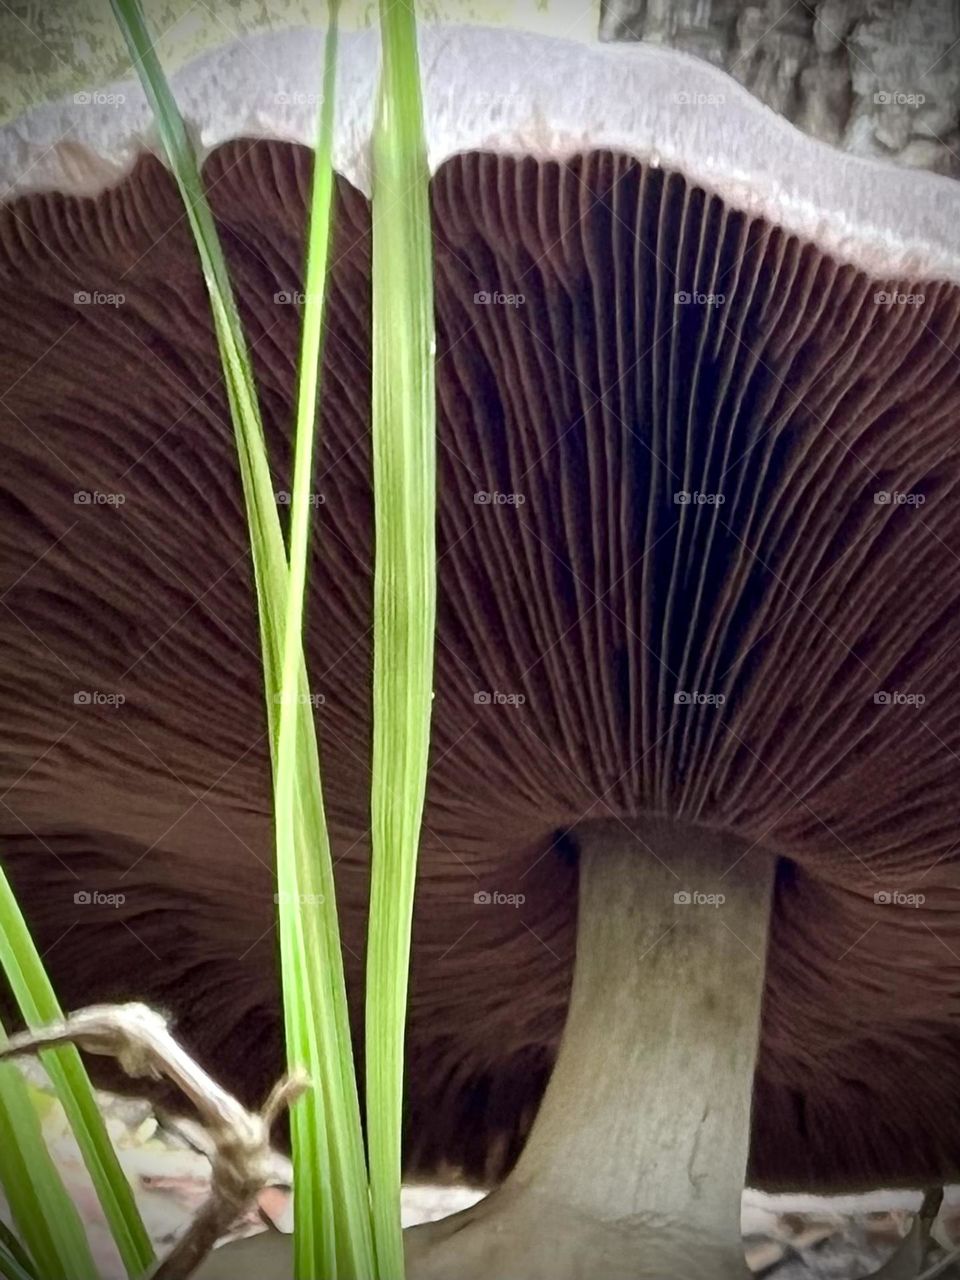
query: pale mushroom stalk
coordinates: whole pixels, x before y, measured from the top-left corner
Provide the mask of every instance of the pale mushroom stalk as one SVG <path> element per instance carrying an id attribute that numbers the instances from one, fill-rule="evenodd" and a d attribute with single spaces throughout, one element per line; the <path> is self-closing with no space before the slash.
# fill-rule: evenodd
<path id="1" fill-rule="evenodd" d="M 440 1223 L 412 1230 L 410 1252 L 414 1277 L 485 1276 L 492 1280 L 560 1276 L 730 1278 L 748 1277 L 740 1229 L 740 1205 L 748 1158 L 753 1075 L 758 1039 L 775 859 L 722 833 L 652 818 L 629 829 L 620 823 L 590 825 L 582 831 L 577 952 L 570 1009 L 554 1072 L 522 1156 L 503 1186 L 480 1204 Z"/>

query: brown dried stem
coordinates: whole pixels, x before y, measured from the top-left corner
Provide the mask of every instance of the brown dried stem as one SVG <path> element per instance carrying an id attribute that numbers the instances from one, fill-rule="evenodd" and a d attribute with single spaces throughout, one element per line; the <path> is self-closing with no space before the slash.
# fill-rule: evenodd
<path id="1" fill-rule="evenodd" d="M 212 1192 L 172 1251 L 151 1271 L 149 1280 L 185 1280 L 198 1268 L 220 1238 L 269 1182 L 276 1180 L 279 1162 L 270 1145 L 270 1130 L 282 1111 L 294 1103 L 309 1084 L 303 1077 L 285 1078 L 275 1086 L 260 1113 L 251 1113 L 206 1073 L 173 1038 L 162 1015 L 139 1003 L 91 1006 L 41 1030 L 33 1030 L 13 1036 L 0 1052 L 0 1059 L 37 1052 L 70 1042 L 86 1052 L 114 1057 L 130 1077 L 167 1077 L 179 1088 L 195 1108 L 211 1140 Z"/>

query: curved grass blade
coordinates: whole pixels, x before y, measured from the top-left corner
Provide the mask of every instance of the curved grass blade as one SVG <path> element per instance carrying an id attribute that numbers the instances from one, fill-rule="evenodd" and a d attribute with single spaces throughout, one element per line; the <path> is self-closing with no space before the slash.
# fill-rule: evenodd
<path id="1" fill-rule="evenodd" d="M 71 1046 L 42 1053 L 41 1059 L 66 1114 L 126 1270 L 131 1277 L 141 1277 L 154 1261 L 152 1246 L 138 1210 L 133 1193 L 110 1141 L 90 1081 L 77 1051 Z M 62 1018 L 63 1014 L 5 874 L 0 869 L 0 963 L 25 1022 L 34 1028 Z M 58 1230 L 60 1225 L 51 1220 L 47 1230 Z"/>
<path id="2" fill-rule="evenodd" d="M 97 1280 L 97 1272 L 81 1219 L 68 1195 L 47 1148 L 39 1119 L 26 1083 L 13 1063 L 0 1063 L 0 1185 L 26 1250 L 21 1247 L 16 1237 L 0 1222 L 0 1274 L 18 1280 L 23 1276 L 69 1276 L 78 1280 Z M 0 1028 L 0 1046 L 7 1039 Z"/>
<path id="3" fill-rule="evenodd" d="M 332 4 L 325 48 L 323 92 L 307 228 L 303 312 L 298 384 L 290 533 L 290 569 L 284 629 L 276 777 L 276 825 L 281 947 L 287 1039 L 295 1058 L 305 1063 L 315 1051 L 304 1038 L 312 1028 L 302 1017 L 303 992 L 297 974 L 299 953 L 328 954 L 322 939 L 310 937 L 313 912 L 303 912 L 304 870 L 315 855 L 303 842 L 304 829 L 297 821 L 297 776 L 300 745 L 302 646 L 310 532 L 310 488 L 312 480 L 317 399 L 323 332 L 323 319 L 333 188 L 332 148 L 335 92 L 338 4 Z M 307 1107 L 293 1109 L 292 1127 L 297 1175 L 294 1186 L 295 1260 L 298 1275 L 314 1275 L 321 1256 L 327 1268 L 322 1274 L 336 1274 L 331 1262 L 352 1273 L 350 1256 L 330 1259 L 326 1231 L 318 1232 L 313 1219 L 325 1209 L 322 1187 L 316 1185 L 309 1153 L 317 1151 Z M 357 1147 L 353 1159 L 363 1163 L 362 1147 Z M 338 1159 L 337 1147 L 332 1147 L 329 1158 Z M 321 857 L 329 863 L 329 847 Z M 352 1071 L 352 1062 L 344 1062 L 344 1069 Z M 316 834 L 326 842 L 325 829 Z M 369 1204 L 365 1232 L 369 1234 Z"/>
<path id="4" fill-rule="evenodd" d="M 382 76 L 378 118 L 373 141 L 373 457 L 376 539 L 374 594 L 373 771 L 372 793 L 373 853 L 366 987 L 366 1049 L 368 1140 L 375 1243 L 380 1280 L 402 1280 L 404 1269 L 400 1211 L 403 1063 L 413 897 L 428 764 L 436 614 L 434 314 L 428 174 L 423 124 L 415 18 L 413 0 L 381 0 Z"/>
<path id="5" fill-rule="evenodd" d="M 0 1276 L 5 1277 L 5 1280 L 37 1280 L 36 1273 L 28 1269 L 24 1264 L 24 1259 L 20 1253 L 14 1251 L 4 1240 L 0 1239 Z"/>
<path id="6" fill-rule="evenodd" d="M 6 1265 L 14 1265 L 20 1268 L 21 1274 L 29 1276 L 31 1280 L 38 1280 L 32 1261 L 13 1232 L 4 1222 L 0 1219 L 0 1259 L 6 1259 Z M 4 1263 L 0 1260 L 0 1275 Z M 2 1033 L 0 1033 L 0 1043 L 2 1043 Z"/>
<path id="7" fill-rule="evenodd" d="M 290 1066 L 306 1069 L 315 1086 L 294 1110 L 299 1217 L 298 1272 L 305 1280 L 370 1279 L 374 1274 L 369 1198 L 336 909 L 332 863 L 320 785 L 319 758 L 299 635 L 296 659 L 296 821 L 292 848 L 288 808 L 281 820 L 281 943 L 284 973 L 284 998 Z M 260 625 L 275 794 L 278 786 L 280 716 L 290 684 L 283 681 L 284 636 L 288 591 L 288 566 L 273 490 L 251 364 L 216 229 L 184 125 L 151 44 L 138 0 L 111 0 L 156 119 L 162 141 L 182 195 L 207 286 L 236 439 L 252 552 Z M 329 212 L 319 212 L 311 225 L 311 249 L 319 246 Z M 335 46 L 328 33 L 327 66 Z M 319 258 L 313 279 L 322 278 Z M 289 804 L 287 772 L 282 781 Z"/>

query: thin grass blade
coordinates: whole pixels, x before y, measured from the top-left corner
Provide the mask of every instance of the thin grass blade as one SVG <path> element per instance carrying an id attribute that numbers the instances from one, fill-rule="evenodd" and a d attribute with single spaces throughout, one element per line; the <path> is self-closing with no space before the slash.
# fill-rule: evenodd
<path id="1" fill-rule="evenodd" d="M 26 1267 L 22 1257 L 11 1249 L 4 1241 L 0 1240 L 0 1276 L 5 1277 L 5 1280 L 37 1280 L 37 1274 Z"/>
<path id="2" fill-rule="evenodd" d="M 0 1184 L 25 1251 L 16 1239 L 0 1222 L 0 1274 L 19 1280 L 24 1275 L 69 1276 L 78 1280 L 97 1280 L 97 1272 L 81 1219 L 67 1192 L 47 1148 L 40 1122 L 26 1083 L 14 1064 L 0 1063 Z M 0 1027 L 0 1046 L 7 1039 Z"/>
<path id="3" fill-rule="evenodd" d="M 283 849 L 280 867 L 281 939 L 289 1062 L 308 1071 L 315 1087 L 294 1111 L 299 1218 L 298 1273 L 304 1280 L 367 1280 L 374 1275 L 369 1200 L 329 843 L 320 785 L 319 759 L 305 668 L 298 635 L 296 665 L 296 827 L 291 849 L 289 808 L 280 807 Z M 280 715 L 284 702 L 284 644 L 288 589 L 288 564 L 275 502 L 251 364 L 216 229 L 185 128 L 149 38 L 138 0 L 111 0 L 156 119 L 162 141 L 183 198 L 207 286 L 234 428 L 251 543 L 260 626 L 275 795 L 279 784 Z M 329 213 L 319 211 L 311 223 L 311 252 L 318 252 Z M 322 279 L 326 267 L 320 258 L 312 269 L 315 282 Z M 328 35 L 327 66 L 335 47 Z M 289 783 L 285 772 L 283 784 L 289 806 Z M 318 175 L 322 201 L 324 180 Z"/>
<path id="4" fill-rule="evenodd" d="M 30 1276 L 32 1280 L 38 1280 L 34 1266 L 29 1256 L 13 1232 L 4 1222 L 0 1221 L 0 1249 L 4 1258 L 11 1259 L 14 1265 L 20 1268 L 22 1273 Z M 0 1263 L 0 1274 L 3 1274 L 2 1269 L 3 1263 Z"/>
<path id="5" fill-rule="evenodd" d="M 298 726 L 301 715 L 302 644 L 310 535 L 310 503 L 333 187 L 332 150 L 335 92 L 338 4 L 331 4 L 325 49 L 323 91 L 307 228 L 303 310 L 299 367 L 290 528 L 290 569 L 284 630 L 276 779 L 276 825 L 281 947 L 287 1041 L 293 1060 L 306 1062 L 313 1050 L 303 1036 L 311 1029 L 301 1015 L 305 994 L 298 973 L 300 953 L 329 956 L 324 938 L 317 937 L 316 914 L 303 894 L 314 853 L 301 842 L 306 829 L 297 821 L 297 774 L 302 741 Z M 294 1109 L 292 1130 L 297 1176 L 295 1183 L 295 1256 L 298 1275 L 314 1275 L 321 1260 L 326 1268 L 321 1274 L 352 1273 L 357 1261 L 340 1248 L 331 1259 L 328 1242 L 329 1225 L 316 1220 L 328 1215 L 322 1181 L 330 1182 L 330 1171 L 318 1180 L 310 1156 L 318 1151 L 317 1119 L 306 1106 Z M 357 1146 L 352 1159 L 363 1163 L 363 1147 Z M 343 1030 L 336 1031 L 341 1044 L 350 1044 Z M 353 1135 L 344 1133 L 338 1143 L 352 1142 Z M 343 1070 L 352 1072 L 352 1062 L 343 1062 Z M 338 1160 L 336 1145 L 328 1154 Z M 321 856 L 329 863 L 329 847 Z M 326 830 L 317 834 L 326 842 Z"/>
<path id="6" fill-rule="evenodd" d="M 367 955 L 366 1042 L 368 1141 L 376 1255 L 381 1280 L 401 1280 L 404 1270 L 400 1209 L 403 1061 L 413 898 L 428 764 L 436 615 L 434 311 L 428 177 L 413 0 L 381 0 L 382 81 L 373 148 L 373 455 L 376 538 L 374 600 L 373 757 L 372 809 L 373 841 L 371 900 Z"/>
<path id="7" fill-rule="evenodd" d="M 129 1184 L 113 1148 L 88 1077 L 77 1050 L 71 1046 L 45 1052 L 40 1056 L 66 1114 L 124 1265 L 130 1277 L 140 1277 L 154 1262 L 153 1250 Z M 40 1027 L 64 1016 L 6 876 L 0 870 L 0 963 L 24 1019 L 31 1027 Z"/>

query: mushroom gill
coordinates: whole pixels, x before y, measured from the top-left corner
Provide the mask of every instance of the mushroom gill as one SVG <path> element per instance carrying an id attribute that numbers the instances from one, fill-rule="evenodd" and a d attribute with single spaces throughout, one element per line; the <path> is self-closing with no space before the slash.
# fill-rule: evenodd
<path id="1" fill-rule="evenodd" d="M 438 334 L 439 610 L 432 760 L 417 896 L 408 1049 L 408 1172 L 498 1182 L 517 1162 L 552 1068 L 570 1000 L 580 884 L 582 957 L 601 947 L 608 909 L 611 959 L 580 1011 L 628 989 L 639 994 L 624 1062 L 668 1013 L 671 967 L 704 980 L 700 996 L 675 982 L 682 1051 L 674 1062 L 680 1108 L 693 1037 L 730 994 L 728 1076 L 716 1068 L 721 1158 L 707 1187 L 726 1201 L 749 1179 L 768 1188 L 929 1184 L 960 1174 L 960 1130 L 950 1098 L 960 1056 L 960 907 L 955 834 L 960 763 L 960 690 L 954 621 L 960 592 L 960 286 L 948 255 L 898 244 L 862 185 L 850 194 L 848 223 L 783 198 L 784 219 L 726 186 L 610 145 L 517 155 L 508 147 L 451 149 L 432 180 Z M 246 1103 L 259 1101 L 280 1066 L 268 762 L 242 500 L 204 289 L 171 179 L 146 155 L 125 179 L 95 196 L 33 192 L 0 209 L 0 420 L 7 464 L 0 486 L 0 719 L 3 858 L 66 1006 L 135 997 L 172 1011 L 188 1048 Z M 308 644 L 351 990 L 360 993 L 367 879 L 371 640 L 369 203 L 346 177 L 338 185 L 315 487 L 317 513 Z M 281 507 L 286 490 L 308 152 L 291 141 L 242 138 L 215 147 L 204 166 L 254 356 Z M 684 1169 L 707 1116 L 661 1144 Z M 922 179 L 944 226 L 958 198 L 945 180 Z M 644 1099 L 626 1091 L 634 1151 L 644 1155 Z M 832 153 L 800 139 L 816 187 Z M 546 1104 L 530 1150 L 541 1149 L 558 1110 Z M 627 932 L 634 908 L 645 921 L 639 960 Z M 654 895 L 668 939 L 657 956 Z M 571 1139 L 570 1166 L 588 1149 Z"/>

